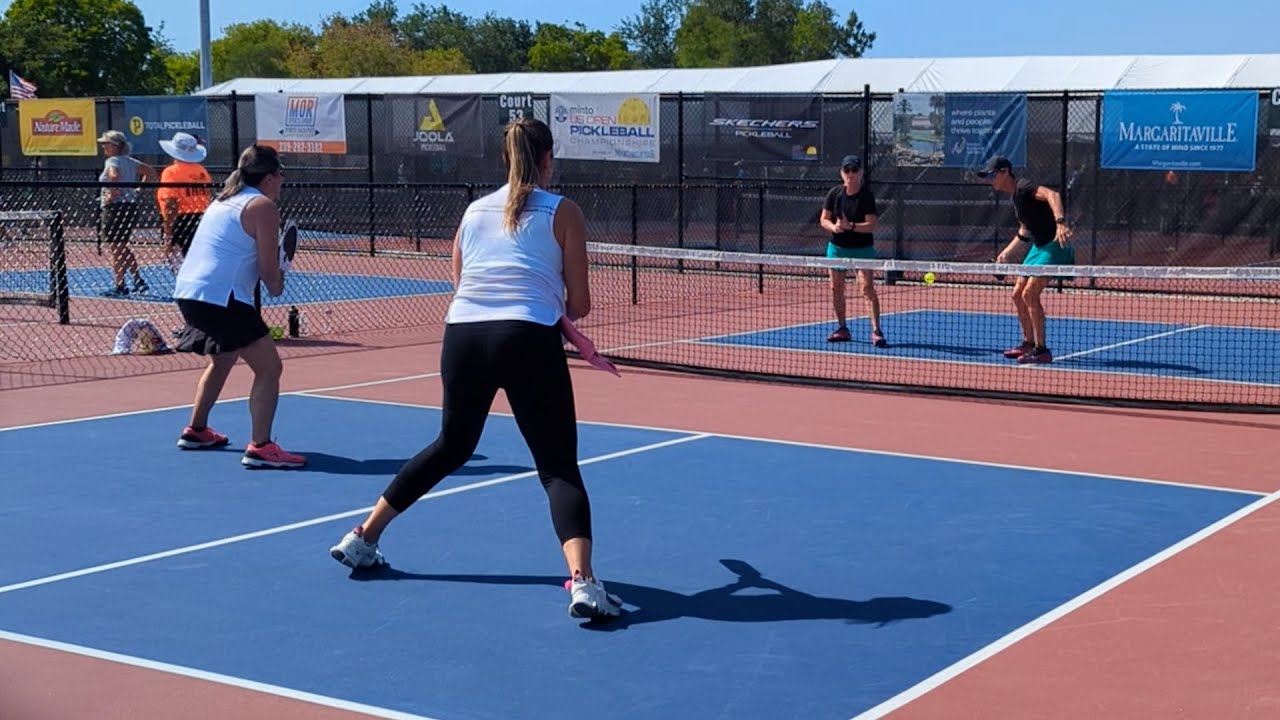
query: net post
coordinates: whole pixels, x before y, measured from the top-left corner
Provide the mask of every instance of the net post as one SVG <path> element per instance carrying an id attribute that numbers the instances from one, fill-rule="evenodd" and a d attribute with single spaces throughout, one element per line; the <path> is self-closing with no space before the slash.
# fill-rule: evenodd
<path id="1" fill-rule="evenodd" d="M 631 244 L 634 248 L 638 244 L 638 184 L 633 182 L 631 186 Z M 638 304 L 638 257 L 633 254 L 630 259 L 631 271 L 631 304 Z"/>
<path id="2" fill-rule="evenodd" d="M 765 242 L 765 212 L 766 184 L 762 183 L 757 187 L 758 197 L 757 244 L 757 252 L 763 255 Z M 764 266 L 761 264 L 757 266 L 757 292 L 763 295 L 764 289 Z"/>
<path id="3" fill-rule="evenodd" d="M 1098 264 L 1097 252 L 1100 217 L 1100 186 L 1102 178 L 1100 163 L 1096 163 L 1093 169 L 1091 235 L 1089 264 L 1094 265 Z M 1101 120 L 1102 95 L 1095 96 L 1094 120 L 1094 145 L 1100 145 L 1102 125 Z M 1100 147 L 1094 147 L 1094 157 L 1100 157 Z M 1096 286 L 1096 278 L 1091 277 L 1089 284 L 1091 288 Z"/>
<path id="4" fill-rule="evenodd" d="M 684 163 L 684 102 L 683 91 L 677 93 L 677 158 L 679 185 L 677 200 L 677 243 L 680 248 L 684 248 L 685 214 L 685 186 Z M 684 263 L 682 259 L 677 262 L 678 272 L 684 273 Z"/>
<path id="5" fill-rule="evenodd" d="M 61 211 L 55 211 L 49 219 L 50 235 L 49 255 L 50 265 L 50 290 L 57 307 L 59 325 L 70 325 L 69 298 L 69 290 L 65 246 Z"/>

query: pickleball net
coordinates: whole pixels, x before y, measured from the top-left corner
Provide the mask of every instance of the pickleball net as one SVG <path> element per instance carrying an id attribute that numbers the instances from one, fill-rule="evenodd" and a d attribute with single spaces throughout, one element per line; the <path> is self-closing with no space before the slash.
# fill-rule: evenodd
<path id="1" fill-rule="evenodd" d="M 1026 266 L 884 260 L 851 260 L 591 243 L 593 313 L 579 324 L 602 353 L 618 363 L 730 376 L 820 384 L 1058 400 L 1257 411 L 1280 410 L 1280 267 L 1234 267 Z M 1005 355 L 1024 339 L 1012 295 L 1015 281 L 1022 276 L 1042 278 L 1050 363 L 1022 363 Z M 868 309 L 852 270 L 867 270 L 874 276 L 887 348 L 873 346 Z M 845 293 L 850 341 L 828 341 L 836 327 L 829 271 L 834 268 L 848 271 Z"/>

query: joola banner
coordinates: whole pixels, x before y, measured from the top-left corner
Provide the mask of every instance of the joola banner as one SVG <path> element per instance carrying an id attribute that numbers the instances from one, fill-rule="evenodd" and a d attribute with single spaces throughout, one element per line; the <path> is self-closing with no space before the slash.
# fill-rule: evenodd
<path id="1" fill-rule="evenodd" d="M 712 136 L 706 158 L 732 161 L 817 162 L 822 159 L 822 99 L 818 95 L 753 97 L 708 94 L 704 105 L 709 111 L 708 122 Z"/>
<path id="2" fill-rule="evenodd" d="M 419 96 L 386 96 L 386 105 L 389 121 L 385 123 L 389 147 L 395 152 L 411 154 L 441 154 L 470 157 L 483 157 L 484 144 L 480 96 L 463 96 L 423 95 Z"/>
<path id="3" fill-rule="evenodd" d="M 1240 91 L 1113 91 L 1105 93 L 1102 102 L 1101 166 L 1105 169 L 1215 171 L 1254 171 L 1256 161 L 1259 94 L 1253 90 Z"/>

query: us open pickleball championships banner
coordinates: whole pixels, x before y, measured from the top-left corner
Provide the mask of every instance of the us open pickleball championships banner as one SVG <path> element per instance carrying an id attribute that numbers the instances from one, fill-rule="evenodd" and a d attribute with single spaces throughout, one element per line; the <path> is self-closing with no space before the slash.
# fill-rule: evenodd
<path id="1" fill-rule="evenodd" d="M 126 136 L 129 140 L 134 154 L 164 154 L 158 141 L 171 139 L 176 132 L 184 132 L 194 136 L 207 145 L 209 141 L 208 126 L 207 99 L 202 97 L 125 97 L 124 102 L 125 116 L 127 120 Z"/>
<path id="2" fill-rule="evenodd" d="M 1105 169 L 1213 171 L 1253 171 L 1255 167 L 1259 110 L 1259 94 L 1253 90 L 1241 91 L 1112 91 L 1104 94 L 1102 102 L 1101 166 Z"/>
<path id="3" fill-rule="evenodd" d="M 255 95 L 256 134 L 258 143 L 272 147 L 282 153 L 301 154 L 345 154 L 347 149 L 344 96 L 339 94 L 307 94 L 267 93 Z"/>
<path id="4" fill-rule="evenodd" d="M 95 99 L 38 99 L 20 100 L 18 104 L 19 130 L 22 153 L 27 156 L 93 156 L 97 154 L 96 139 L 97 135 Z"/>
<path id="5" fill-rule="evenodd" d="M 553 94 L 550 101 L 551 124 L 557 159 L 570 159 L 657 163 L 660 157 L 659 127 L 660 113 L 659 97 L 655 94 L 641 95 L 619 94 Z"/>

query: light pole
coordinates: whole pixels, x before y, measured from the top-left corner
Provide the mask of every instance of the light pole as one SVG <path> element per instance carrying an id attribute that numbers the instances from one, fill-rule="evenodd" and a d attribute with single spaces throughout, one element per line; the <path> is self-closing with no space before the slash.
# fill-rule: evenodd
<path id="1" fill-rule="evenodd" d="M 200 89 L 207 89 L 213 85 L 210 37 L 210 23 L 209 0 L 199 0 L 200 57 Z"/>

